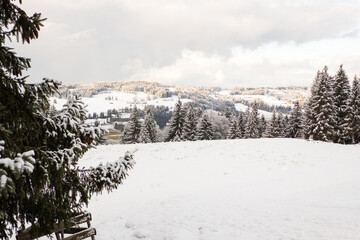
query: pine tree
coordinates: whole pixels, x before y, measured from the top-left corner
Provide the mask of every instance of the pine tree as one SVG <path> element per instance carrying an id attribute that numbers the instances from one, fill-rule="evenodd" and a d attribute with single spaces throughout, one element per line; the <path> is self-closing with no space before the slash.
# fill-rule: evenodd
<path id="1" fill-rule="evenodd" d="M 187 113 L 185 119 L 184 126 L 182 134 L 182 139 L 186 141 L 194 141 L 196 140 L 197 128 L 197 122 L 195 118 L 195 114 L 194 109 L 192 104 L 189 104 L 187 111 Z"/>
<path id="2" fill-rule="evenodd" d="M 334 141 L 334 128 L 336 123 L 334 113 L 335 115 L 335 108 L 333 98 L 333 89 L 332 78 L 328 74 L 326 65 L 320 75 L 320 79 L 312 97 L 313 99 L 313 103 L 310 109 L 314 118 L 310 120 L 312 125 L 311 127 L 310 138 L 314 140 L 327 141 Z"/>
<path id="3" fill-rule="evenodd" d="M 198 140 L 210 140 L 214 139 L 214 134 L 211 122 L 207 114 L 205 113 L 204 113 L 201 119 L 198 130 Z"/>
<path id="4" fill-rule="evenodd" d="M 239 123 L 238 123 L 236 118 L 234 117 L 236 116 L 232 116 L 231 118 L 229 131 L 228 134 L 227 138 L 230 139 L 235 139 L 240 138 L 240 134 L 239 130 L 238 126 L 239 128 Z"/>
<path id="5" fill-rule="evenodd" d="M 172 116 L 170 120 L 170 128 L 166 141 L 180 141 L 182 137 L 182 133 L 184 121 L 184 117 L 182 108 L 182 104 L 180 99 L 178 99 L 178 101 L 175 106 Z"/>
<path id="6" fill-rule="evenodd" d="M 267 123 L 264 115 L 263 113 L 259 121 L 259 126 L 258 130 L 259 132 L 259 136 L 260 138 L 265 136 L 265 134 L 267 127 Z"/>
<path id="7" fill-rule="evenodd" d="M 303 132 L 303 136 L 306 140 L 307 139 L 311 138 L 312 133 L 315 127 L 316 122 L 315 113 L 313 110 L 315 107 L 315 97 L 318 91 L 320 79 L 321 77 L 321 73 L 322 72 L 318 71 L 315 78 L 314 78 L 309 99 L 308 100 L 305 105 L 305 110 L 304 115 L 302 120 Z"/>
<path id="8" fill-rule="evenodd" d="M 147 108 L 145 112 L 144 120 L 141 128 L 139 141 L 142 143 L 152 143 L 157 142 L 157 125 L 154 119 L 153 113 L 152 112 L 150 108 Z"/>
<path id="9" fill-rule="evenodd" d="M 258 138 L 260 137 L 259 132 L 259 116 L 257 107 L 257 103 L 254 103 L 252 106 L 251 111 L 248 116 L 248 117 L 245 129 L 245 138 Z"/>
<path id="10" fill-rule="evenodd" d="M 55 111 L 50 106 L 49 97 L 56 93 L 61 83 L 46 79 L 40 84 L 26 84 L 26 77 L 22 77 L 23 71 L 30 68 L 30 59 L 17 56 L 13 49 L 6 46 L 6 40 L 15 37 L 24 43 L 28 43 L 37 38 L 43 21 L 39 12 L 30 16 L 12 1 L 8 0 L 1 0 L 0 5 L 0 171 L 0 239 L 9 239 L 19 228 L 23 229 L 29 225 L 33 226 L 31 233 L 34 237 L 49 233 L 55 223 L 64 221 L 67 225 L 71 217 L 83 211 L 83 207 L 88 204 L 92 194 L 100 192 L 104 189 L 110 191 L 118 186 L 126 176 L 128 171 L 133 165 L 132 154 L 128 154 L 123 158 L 105 167 L 101 164 L 97 168 L 79 169 L 78 162 L 85 152 L 96 144 L 102 132 L 100 128 L 87 126 L 84 122 L 86 115 L 85 106 L 79 98 L 71 97 L 61 111 Z"/>
<path id="11" fill-rule="evenodd" d="M 132 110 L 129 121 L 126 125 L 123 134 L 122 139 L 122 143 L 127 144 L 139 143 L 140 139 L 138 138 L 140 137 L 141 125 L 139 118 L 139 114 L 136 105 Z"/>
<path id="12" fill-rule="evenodd" d="M 350 128 L 352 131 L 350 134 L 352 143 L 359 143 L 360 141 L 360 85 L 357 76 L 355 76 L 353 82 L 351 92 L 351 100 L 350 104 L 352 108 L 352 112 L 350 116 Z"/>
<path id="13" fill-rule="evenodd" d="M 347 76 L 344 70 L 342 64 L 334 78 L 334 89 L 333 94 L 335 110 L 335 120 L 336 124 L 334 126 L 334 142 L 346 144 L 351 142 L 351 131 L 350 126 L 351 116 L 352 109 L 350 103 L 351 99 L 350 97 L 351 93 L 350 84 Z"/>
<path id="14" fill-rule="evenodd" d="M 202 108 L 198 107 L 194 109 L 195 114 L 195 118 L 196 122 L 200 122 L 199 121 L 201 118 L 204 112 L 204 110 Z"/>
<path id="15" fill-rule="evenodd" d="M 280 112 L 278 112 L 276 122 L 277 120 L 277 125 L 276 123 L 278 130 L 277 129 L 278 135 L 278 137 L 284 137 L 285 133 L 285 129 L 287 124 L 285 122 L 283 114 Z"/>
<path id="16" fill-rule="evenodd" d="M 284 117 L 281 125 L 283 130 L 282 129 L 283 134 L 282 137 L 289 138 L 289 119 L 288 115 L 284 115 L 286 116 Z"/>
<path id="17" fill-rule="evenodd" d="M 265 136 L 268 138 L 275 138 L 279 137 L 279 133 L 278 130 L 279 130 L 277 118 L 275 110 L 273 110 L 272 116 L 269 122 L 268 126 L 266 130 Z"/>
<path id="18" fill-rule="evenodd" d="M 294 138 L 300 138 L 303 136 L 302 129 L 302 112 L 298 101 L 296 101 L 290 115 L 289 122 L 288 126 L 287 137 Z"/>
<path id="19" fill-rule="evenodd" d="M 245 134 L 245 128 L 246 124 L 245 120 L 245 116 L 243 112 L 240 112 L 239 115 L 238 122 L 238 126 L 239 138 L 244 138 Z"/>

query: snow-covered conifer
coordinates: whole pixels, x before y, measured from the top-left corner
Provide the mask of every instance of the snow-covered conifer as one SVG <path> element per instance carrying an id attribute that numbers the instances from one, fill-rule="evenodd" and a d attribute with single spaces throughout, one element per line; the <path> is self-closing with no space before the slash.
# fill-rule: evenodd
<path id="1" fill-rule="evenodd" d="M 279 136 L 277 137 L 284 137 L 285 133 L 286 125 L 287 127 L 287 123 L 286 121 L 288 120 L 285 120 L 283 114 L 280 112 L 278 112 L 277 117 L 277 124 Z"/>
<path id="2" fill-rule="evenodd" d="M 229 131 L 228 134 L 227 138 L 230 139 L 235 139 L 240 138 L 240 133 L 238 128 L 239 123 L 238 123 L 236 118 L 234 117 L 236 116 L 232 116 L 231 118 Z"/>
<path id="3" fill-rule="evenodd" d="M 78 162 L 85 152 L 94 145 L 100 137 L 102 130 L 99 128 L 87 126 L 84 122 L 86 115 L 83 102 L 77 98 L 71 98 L 61 111 L 53 111 L 50 107 L 49 98 L 56 93 L 61 83 L 46 79 L 40 84 L 26 84 L 26 77 L 22 77 L 23 71 L 30 68 L 30 59 L 25 57 L 18 57 L 14 50 L 5 45 L 14 37 L 26 44 L 38 38 L 44 19 L 39 12 L 29 16 L 20 6 L 21 2 L 2 0 L 0 10 L 0 126 L 0 239 L 10 239 L 15 232 L 30 225 L 35 225 L 31 232 L 31 236 L 46 234 L 59 222 L 69 223 L 69 219 L 78 213 L 82 212 L 84 205 L 88 204 L 91 195 L 95 192 L 100 192 L 105 185 L 100 181 L 84 181 L 83 174 L 79 169 Z M 132 167 L 134 161 L 127 161 L 120 170 L 122 174 L 114 174 L 105 179 L 107 183 L 115 183 L 111 186 L 107 186 L 109 191 L 118 186 L 125 177 L 128 169 Z M 96 191 L 91 188 L 95 185 L 101 186 Z M 87 170 L 91 173 L 98 174 L 98 170 Z M 101 175 L 103 180 L 107 176 Z"/>
<path id="4" fill-rule="evenodd" d="M 283 135 L 282 133 L 282 137 L 290 138 L 289 137 L 289 119 L 288 115 L 285 115 L 283 118 L 282 124 L 281 124 Z"/>
<path id="5" fill-rule="evenodd" d="M 122 143 L 128 144 L 137 143 L 139 142 L 140 133 L 141 129 L 141 124 L 139 119 L 139 115 L 136 105 L 132 110 L 129 121 L 126 125 L 123 134 L 122 139 Z"/>
<path id="6" fill-rule="evenodd" d="M 259 116 L 257 107 L 257 103 L 255 102 L 252 106 L 251 111 L 248 116 L 246 125 L 245 130 L 245 138 L 258 138 L 260 137 L 259 132 Z"/>
<path id="7" fill-rule="evenodd" d="M 273 110 L 272 116 L 269 122 L 266 130 L 265 137 L 270 138 L 275 138 L 279 137 L 280 133 L 279 133 L 278 118 L 277 118 L 275 110 Z"/>
<path id="8" fill-rule="evenodd" d="M 319 84 L 321 76 L 321 72 L 319 71 L 318 71 L 313 81 L 313 83 L 311 89 L 310 96 L 305 105 L 305 110 L 302 121 L 303 131 L 303 136 L 305 139 L 309 139 L 315 127 L 316 122 L 315 113 L 313 110 L 315 107 L 315 97 L 318 91 Z"/>
<path id="9" fill-rule="evenodd" d="M 350 97 L 351 93 L 350 84 L 347 76 L 341 64 L 340 67 L 334 78 L 333 97 L 334 101 L 335 113 L 335 120 L 336 124 L 334 126 L 334 142 L 341 143 L 351 143 L 351 132 L 350 125 L 352 109 L 350 102 L 352 97 Z"/>
<path id="10" fill-rule="evenodd" d="M 262 114 L 259 120 L 259 129 L 258 127 L 259 131 L 258 129 L 259 133 L 259 136 L 260 138 L 265 136 L 265 134 L 267 126 L 267 122 L 265 118 L 264 114 Z"/>
<path id="11" fill-rule="evenodd" d="M 244 138 L 245 134 L 245 125 L 246 127 L 245 114 L 242 112 L 239 113 L 238 122 L 238 128 L 239 138 Z"/>
<path id="12" fill-rule="evenodd" d="M 328 68 L 325 66 L 322 72 L 320 73 L 318 82 L 311 97 L 311 105 L 309 109 L 311 113 L 311 118 L 309 122 L 309 137 L 314 140 L 327 141 L 334 141 L 334 128 L 336 123 L 335 118 L 335 110 L 333 98 L 333 88 L 332 79 L 327 72 Z"/>
<path id="13" fill-rule="evenodd" d="M 196 121 L 194 109 L 192 104 L 189 104 L 187 108 L 187 113 L 185 118 L 183 130 L 182 135 L 182 139 L 186 141 L 194 141 L 196 140 L 197 128 L 197 121 Z"/>
<path id="14" fill-rule="evenodd" d="M 287 137 L 294 138 L 300 138 L 303 136 L 302 129 L 302 112 L 298 101 L 296 101 L 292 110 L 290 114 L 288 127 L 287 130 Z"/>
<path id="15" fill-rule="evenodd" d="M 204 113 L 200 121 L 198 129 L 198 140 L 210 140 L 214 139 L 214 134 L 211 121 L 206 113 Z"/>
<path id="16" fill-rule="evenodd" d="M 358 79 L 355 75 L 353 82 L 351 92 L 351 100 L 350 104 L 352 108 L 352 112 L 350 116 L 351 121 L 350 122 L 350 126 L 351 132 L 350 134 L 352 143 L 359 143 L 360 141 L 360 84 Z"/>
<path id="17" fill-rule="evenodd" d="M 182 133 L 184 122 L 184 118 L 183 114 L 182 105 L 180 98 L 179 98 L 175 106 L 171 119 L 170 118 L 169 130 L 168 137 L 167 135 L 166 141 L 180 141 L 182 137 Z"/>
<path id="18" fill-rule="evenodd" d="M 152 112 L 150 108 L 147 108 L 145 112 L 144 120 L 141 127 L 139 142 L 146 143 L 150 143 L 157 142 L 157 129 L 158 127 L 154 119 L 153 113 Z"/>

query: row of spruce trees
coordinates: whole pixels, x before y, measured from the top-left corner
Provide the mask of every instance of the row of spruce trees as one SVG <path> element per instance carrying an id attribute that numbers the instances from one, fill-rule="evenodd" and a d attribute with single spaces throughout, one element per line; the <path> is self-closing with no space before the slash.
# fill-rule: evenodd
<path id="1" fill-rule="evenodd" d="M 327 67 L 317 73 L 313 83 L 310 96 L 304 108 L 300 107 L 298 102 L 295 102 L 294 106 L 289 115 L 284 115 L 280 112 L 273 111 L 272 117 L 267 121 L 263 114 L 260 118 L 258 111 L 258 104 L 255 103 L 248 107 L 247 112 L 240 112 L 236 117 L 234 113 L 230 114 L 225 114 L 229 121 L 227 134 L 220 137 L 224 139 L 259 138 L 263 137 L 272 138 L 301 138 L 345 144 L 354 144 L 360 142 L 360 93 L 359 82 L 356 76 L 351 87 L 347 76 L 342 66 L 334 76 L 330 76 L 327 71 Z M 180 98 L 175 107 L 168 125 L 169 131 L 164 141 L 187 141 L 220 139 L 215 137 L 212 117 L 198 108 L 195 109 L 192 104 L 182 105 Z M 149 107 L 148 108 L 142 125 L 139 120 L 137 109 L 134 108 L 129 121 L 125 129 L 122 141 L 124 143 L 146 143 L 158 141 L 158 128 Z"/>
<path id="2" fill-rule="evenodd" d="M 304 126 L 303 135 L 305 139 L 310 139 L 331 142 L 346 144 L 354 144 L 360 142 L 360 91 L 358 78 L 355 76 L 351 88 L 350 85 L 349 80 L 342 65 L 334 76 L 330 76 L 328 73 L 328 68 L 325 66 L 322 71 L 318 71 L 314 80 L 311 91 L 311 95 L 305 107 L 303 126 Z"/>
<path id="3" fill-rule="evenodd" d="M 249 107 L 245 113 L 240 112 L 237 118 L 234 113 L 227 116 L 228 120 L 226 123 L 228 128 L 228 132 L 219 136 L 214 133 L 214 118 L 199 108 L 194 108 L 192 104 L 182 105 L 180 98 L 175 107 L 172 116 L 169 122 L 167 135 L 164 141 L 190 141 L 201 140 L 224 139 L 250 138 L 271 137 L 301 137 L 301 111 L 297 102 L 291 115 L 283 117 L 281 113 L 276 114 L 274 110 L 272 119 L 267 123 L 263 114 L 260 118 L 256 103 Z M 148 143 L 158 141 L 158 126 L 157 126 L 149 107 L 146 111 L 144 122 L 140 122 L 137 108 L 135 107 L 132 112 L 128 123 L 125 128 L 122 138 L 122 143 Z"/>
<path id="4" fill-rule="evenodd" d="M 169 132 L 166 141 L 196 140 L 210 140 L 214 138 L 212 126 L 208 115 L 199 113 L 195 113 L 193 106 L 190 103 L 186 108 L 182 108 L 182 102 L 179 100 L 176 105 L 169 124 Z M 140 122 L 138 110 L 135 105 L 130 116 L 130 119 L 124 130 L 122 137 L 122 143 L 128 144 L 135 143 L 149 143 L 158 141 L 158 136 L 159 128 L 155 120 L 152 112 L 150 108 L 145 109 L 144 121 Z M 199 114 L 201 115 L 200 125 L 198 126 L 197 122 Z"/>

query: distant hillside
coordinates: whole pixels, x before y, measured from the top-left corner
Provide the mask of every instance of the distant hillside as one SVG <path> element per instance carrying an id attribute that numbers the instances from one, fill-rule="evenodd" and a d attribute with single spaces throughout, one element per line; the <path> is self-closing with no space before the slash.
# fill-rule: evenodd
<path id="1" fill-rule="evenodd" d="M 130 107 L 135 104 L 140 105 L 158 105 L 166 106 L 171 108 L 178 97 L 185 100 L 193 102 L 195 106 L 201 107 L 204 109 L 212 109 L 218 111 L 224 111 L 227 109 L 241 111 L 255 101 L 259 104 L 259 109 L 267 112 L 271 112 L 275 109 L 284 113 L 288 113 L 293 105 L 294 101 L 299 101 L 300 105 L 303 105 L 309 94 L 309 87 L 287 87 L 269 88 L 265 87 L 259 88 L 244 88 L 236 87 L 232 89 L 223 89 L 219 87 L 204 87 L 164 85 L 155 82 L 135 81 L 124 81 L 120 82 L 99 82 L 83 84 L 69 84 L 60 86 L 58 98 L 65 99 L 69 95 L 77 95 L 84 98 L 85 102 L 89 105 L 89 109 L 90 113 L 97 112 L 99 115 L 101 111 L 105 112 L 109 109 Z M 94 107 L 92 105 L 101 107 Z"/>

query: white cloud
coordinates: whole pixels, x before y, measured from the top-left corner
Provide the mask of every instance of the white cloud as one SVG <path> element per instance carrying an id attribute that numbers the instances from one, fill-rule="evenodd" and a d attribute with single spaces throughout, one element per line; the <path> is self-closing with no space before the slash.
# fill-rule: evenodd
<path id="1" fill-rule="evenodd" d="M 345 38 L 347 39 L 337 39 L 316 41 L 300 44 L 296 44 L 292 42 L 281 44 L 274 42 L 263 45 L 255 49 L 234 48 L 230 57 L 215 55 L 207 55 L 203 52 L 187 50 L 183 50 L 181 55 L 173 64 L 163 67 L 142 69 L 141 73 L 137 72 L 130 78 L 134 80 L 143 80 L 177 84 L 223 86 L 227 87 L 238 86 L 258 87 L 263 86 L 307 86 L 311 84 L 316 71 L 325 65 L 329 66 L 331 75 L 337 71 L 340 64 L 344 64 L 344 67 L 347 72 L 350 79 L 360 70 L 359 66 L 360 56 L 356 53 L 360 52 L 360 46 L 357 39 Z"/>

